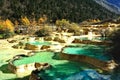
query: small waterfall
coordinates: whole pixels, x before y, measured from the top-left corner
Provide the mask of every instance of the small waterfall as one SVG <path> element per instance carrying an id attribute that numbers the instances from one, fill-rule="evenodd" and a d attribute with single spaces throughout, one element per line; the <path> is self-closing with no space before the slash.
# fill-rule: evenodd
<path id="1" fill-rule="evenodd" d="M 93 39 L 93 35 L 91 30 L 89 33 L 88 31 L 88 39 L 91 40 Z"/>
<path id="2" fill-rule="evenodd" d="M 30 43 L 34 43 L 35 41 L 35 37 L 30 37 L 29 40 Z"/>

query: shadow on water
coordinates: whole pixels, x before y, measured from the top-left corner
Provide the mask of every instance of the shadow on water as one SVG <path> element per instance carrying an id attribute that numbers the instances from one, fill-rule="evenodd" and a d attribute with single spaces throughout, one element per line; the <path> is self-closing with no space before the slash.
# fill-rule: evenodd
<path id="1" fill-rule="evenodd" d="M 113 72 L 111 76 L 111 79 L 114 80 L 120 80 L 120 65 L 116 67 Z"/>
<path id="2" fill-rule="evenodd" d="M 8 68 L 8 64 L 5 64 L 1 66 L 0 69 L 3 73 L 11 73 L 11 72 Z"/>
<path id="3" fill-rule="evenodd" d="M 52 59 L 59 60 L 60 60 L 59 54 L 61 53 L 57 52 L 53 54 L 55 55 L 52 56 Z"/>
<path id="4" fill-rule="evenodd" d="M 86 64 L 87 63 L 81 63 L 69 61 L 67 62 L 63 62 L 62 64 L 62 62 L 59 64 L 54 65 L 50 70 L 50 71 L 47 72 L 49 73 L 44 72 L 40 74 L 42 75 L 43 74 L 42 78 L 43 76 L 43 79 L 48 80 L 57 80 L 55 79 L 53 79 L 50 75 L 49 77 L 50 74 L 54 75 L 54 78 L 56 77 L 57 78 L 63 78 L 60 80 L 64 80 L 64 78 L 65 78 L 76 73 L 78 73 L 86 69 L 95 69 L 95 68 L 91 66 Z"/>
<path id="5" fill-rule="evenodd" d="M 20 78 L 8 79 L 6 80 L 29 80 L 29 76 L 24 76 L 26 77 Z"/>

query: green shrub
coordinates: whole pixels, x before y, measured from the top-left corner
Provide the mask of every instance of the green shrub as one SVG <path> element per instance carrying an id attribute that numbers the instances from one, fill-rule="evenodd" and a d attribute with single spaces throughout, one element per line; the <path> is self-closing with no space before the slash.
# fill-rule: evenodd
<path id="1" fill-rule="evenodd" d="M 59 37 L 55 37 L 53 41 L 59 41 L 61 39 Z"/>
<path id="2" fill-rule="evenodd" d="M 44 27 L 41 29 L 36 32 L 35 31 L 35 35 L 37 35 L 39 37 L 49 36 L 52 31 L 53 30 L 49 27 Z"/>
<path id="3" fill-rule="evenodd" d="M 0 37 L 2 39 L 10 38 L 10 37 L 14 36 L 14 33 L 13 32 L 9 32 L 11 31 L 7 29 L 3 31 L 0 31 L 1 36 Z"/>
<path id="4" fill-rule="evenodd" d="M 52 41 L 52 37 L 45 37 L 44 40 L 47 41 Z"/>
<path id="5" fill-rule="evenodd" d="M 73 32 L 75 36 L 76 35 L 80 35 L 80 30 L 79 26 L 75 23 L 71 23 L 68 27 L 67 26 L 68 32 Z"/>
<path id="6" fill-rule="evenodd" d="M 0 39 L 3 39 L 3 35 L 1 33 L 0 35 Z"/>

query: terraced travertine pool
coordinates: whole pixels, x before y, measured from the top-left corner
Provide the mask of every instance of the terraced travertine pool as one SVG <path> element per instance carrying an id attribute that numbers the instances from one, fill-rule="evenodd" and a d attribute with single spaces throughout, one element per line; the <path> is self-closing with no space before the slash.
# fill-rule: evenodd
<path id="1" fill-rule="evenodd" d="M 51 42 L 47 42 L 45 41 L 43 42 L 35 41 L 33 42 L 28 42 L 29 44 L 36 45 L 51 45 Z"/>
<path id="2" fill-rule="evenodd" d="M 100 60 L 106 61 L 111 60 L 110 54 L 109 56 L 106 52 L 106 46 L 96 45 L 80 44 L 82 45 L 80 47 L 76 46 L 70 47 L 65 47 L 62 52 L 68 54 L 72 54 L 81 55 L 85 55 L 91 57 L 96 58 Z"/>
<path id="3" fill-rule="evenodd" d="M 36 53 L 34 56 L 22 58 L 22 59 L 14 61 L 14 65 L 17 66 L 19 66 L 24 64 L 35 63 L 33 62 L 47 63 L 51 64 L 55 71 L 57 70 L 59 73 L 59 75 L 66 76 L 80 71 L 84 69 L 95 68 L 87 64 L 83 63 L 79 63 L 66 60 L 63 60 L 59 59 L 58 54 L 56 54 L 53 52 L 38 52 L 40 53 Z"/>
<path id="4" fill-rule="evenodd" d="M 63 52 L 69 54 L 84 55 L 96 58 L 102 60 L 106 61 L 111 59 L 109 55 L 105 55 L 105 46 L 90 45 L 82 44 L 80 45 L 82 46 L 76 47 L 67 47 L 63 49 Z M 52 59 L 52 57 L 54 53 L 55 52 L 39 52 L 41 53 L 36 53 L 35 55 L 28 57 L 23 57 L 22 59 L 14 61 L 14 65 L 19 66 L 23 64 L 27 64 L 36 62 L 40 62 L 43 63 L 41 62 L 45 63 L 46 62 L 52 64 L 56 64 L 54 63 L 58 61 L 61 62 L 63 61 L 59 60 Z"/>
<path id="5" fill-rule="evenodd" d="M 60 53 L 50 52 L 39 52 L 34 55 L 29 57 L 23 57 L 22 59 L 14 61 L 13 65 L 14 64 L 16 66 L 18 66 L 31 63 L 37 62 L 44 63 L 48 63 L 52 65 L 52 69 L 47 71 L 47 75 L 45 75 L 46 73 L 43 75 L 42 73 L 42 75 L 45 79 L 46 80 L 55 80 L 53 79 L 59 77 L 63 77 L 63 78 L 71 75 L 82 71 L 86 69 L 91 69 L 98 70 L 98 68 L 96 68 L 91 65 L 84 63 L 76 62 L 65 60 L 60 59 L 59 56 Z M 70 54 L 78 54 L 76 55 L 80 54 L 89 56 L 94 57 L 98 59 L 104 60 L 108 60 L 110 59 L 109 56 L 105 55 L 104 54 L 105 50 L 104 52 L 105 49 L 104 48 L 106 47 L 102 46 L 88 45 L 84 44 L 86 45 L 81 44 L 81 46 L 77 47 L 68 47 L 64 49 L 64 52 Z M 40 75 L 41 77 L 41 72 Z"/>
<path id="6" fill-rule="evenodd" d="M 105 37 L 101 37 L 100 36 L 96 37 L 92 37 L 91 39 L 88 38 L 90 37 L 81 37 L 78 39 L 82 40 L 93 40 L 91 41 L 99 40 L 100 41 L 109 40 L 109 39 Z"/>
<path id="7" fill-rule="evenodd" d="M 32 62 L 48 63 L 52 65 L 52 68 L 48 70 L 47 69 L 44 74 L 44 71 L 42 74 L 41 71 L 38 75 L 37 73 L 38 76 L 43 76 L 41 77 L 45 79 L 43 80 L 56 80 L 58 78 L 65 78 L 76 73 L 78 73 L 82 71 L 87 69 L 91 69 L 98 70 L 98 68 L 96 68 L 88 64 L 84 63 L 80 63 L 66 60 L 62 60 L 59 58 L 59 54 L 52 52 L 38 52 L 40 53 L 36 53 L 36 55 L 32 56 L 27 58 L 27 57 L 20 60 L 16 60 L 14 63 L 14 65 L 18 66 L 24 64 L 28 64 Z"/>
<path id="8" fill-rule="evenodd" d="M 60 55 L 53 52 L 40 52 L 38 53 L 37 53 L 33 56 L 28 57 L 24 57 L 19 60 L 16 60 L 12 63 L 16 66 L 18 66 L 31 63 L 37 62 L 44 63 L 48 63 L 52 65 L 53 67 L 55 65 L 67 63 L 67 64 L 71 61 L 65 60 L 60 59 L 58 55 Z M 74 64 L 75 63 L 76 65 L 76 62 L 70 62 Z M 74 66 L 74 65 L 73 64 L 73 66 Z"/>

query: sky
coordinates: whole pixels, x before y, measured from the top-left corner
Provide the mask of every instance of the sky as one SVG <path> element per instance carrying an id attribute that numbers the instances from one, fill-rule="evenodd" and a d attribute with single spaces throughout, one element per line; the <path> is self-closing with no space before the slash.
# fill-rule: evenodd
<path id="1" fill-rule="evenodd" d="M 106 0 L 109 2 L 119 7 L 120 9 L 120 0 Z"/>

